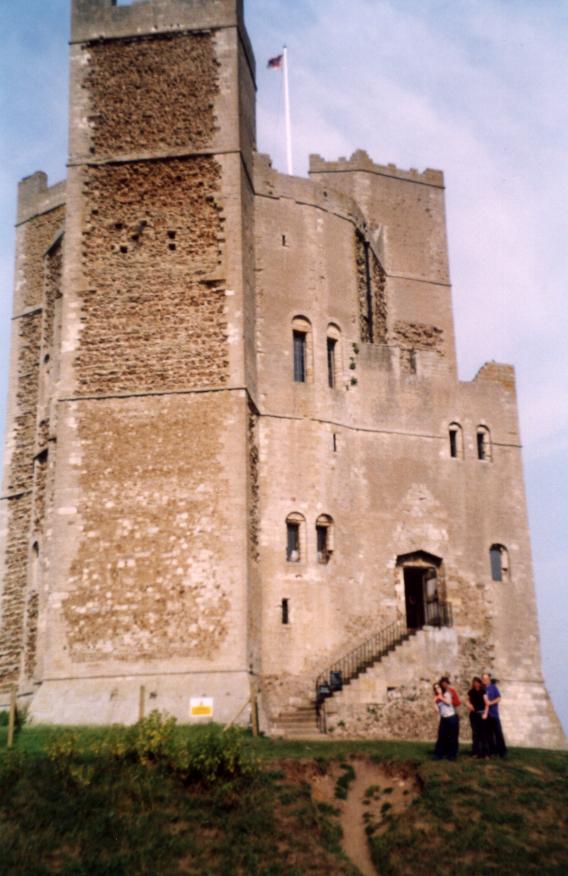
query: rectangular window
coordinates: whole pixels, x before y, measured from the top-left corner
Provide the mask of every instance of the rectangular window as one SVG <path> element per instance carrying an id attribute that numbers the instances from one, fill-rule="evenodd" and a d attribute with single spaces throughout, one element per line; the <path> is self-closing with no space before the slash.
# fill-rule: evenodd
<path id="1" fill-rule="evenodd" d="M 318 563 L 327 564 L 329 560 L 328 531 L 328 526 L 316 526 L 317 550 L 317 555 Z"/>
<path id="2" fill-rule="evenodd" d="M 452 429 L 449 433 L 450 443 L 450 454 L 452 458 L 457 458 L 458 453 L 457 436 L 457 431 Z"/>
<path id="3" fill-rule="evenodd" d="M 287 625 L 289 624 L 289 601 L 287 598 L 283 598 L 281 604 L 281 620 L 282 624 Z"/>
<path id="4" fill-rule="evenodd" d="M 293 346 L 294 368 L 294 381 L 304 383 L 306 382 L 306 333 L 294 330 L 293 333 Z"/>
<path id="5" fill-rule="evenodd" d="M 334 388 L 336 384 L 336 373 L 335 352 L 337 341 L 336 339 L 327 337 L 327 357 L 328 379 L 328 384 L 330 388 Z"/>
<path id="6" fill-rule="evenodd" d="M 491 572 L 492 580 L 498 582 L 502 581 L 502 561 L 501 550 L 495 547 L 490 549 L 490 554 Z"/>
<path id="7" fill-rule="evenodd" d="M 286 557 L 288 562 L 300 562 L 300 525 L 297 523 L 287 522 L 287 548 Z"/>

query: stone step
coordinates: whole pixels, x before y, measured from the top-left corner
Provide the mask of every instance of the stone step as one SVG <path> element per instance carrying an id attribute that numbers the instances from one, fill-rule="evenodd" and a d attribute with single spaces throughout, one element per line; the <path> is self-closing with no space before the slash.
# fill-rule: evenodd
<path id="1" fill-rule="evenodd" d="M 311 714 L 309 718 L 298 718 L 293 715 L 282 715 L 275 720 L 279 727 L 316 727 L 316 716 Z"/>
<path id="2" fill-rule="evenodd" d="M 269 734 L 271 737 L 275 737 L 296 740 L 325 741 L 327 737 L 318 730 L 292 730 L 273 727 Z"/>

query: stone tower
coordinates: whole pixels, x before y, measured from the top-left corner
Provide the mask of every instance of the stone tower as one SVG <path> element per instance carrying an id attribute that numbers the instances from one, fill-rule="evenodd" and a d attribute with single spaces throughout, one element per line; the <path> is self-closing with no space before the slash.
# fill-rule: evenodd
<path id="1" fill-rule="evenodd" d="M 513 373 L 509 365 L 486 364 L 471 383 L 458 381 L 445 230 L 443 175 L 374 164 L 363 151 L 332 164 L 312 155 L 309 180 L 279 175 L 255 149 L 255 69 L 240 0 L 144 0 L 120 7 L 110 0 L 72 0 L 69 168 L 66 182 L 50 188 L 41 172 L 20 183 L 10 396 L 1 514 L 0 690 L 16 686 L 34 721 L 81 722 L 135 721 L 141 684 L 153 704 L 187 721 L 191 698 L 211 697 L 216 720 L 229 721 L 249 699 L 251 680 L 260 692 L 261 721 L 268 732 L 314 732 L 319 730 L 412 738 L 430 732 L 430 678 L 450 670 L 462 686 L 483 667 L 496 670 L 503 690 L 505 726 L 513 743 L 560 745 L 564 739 L 542 680 Z"/>

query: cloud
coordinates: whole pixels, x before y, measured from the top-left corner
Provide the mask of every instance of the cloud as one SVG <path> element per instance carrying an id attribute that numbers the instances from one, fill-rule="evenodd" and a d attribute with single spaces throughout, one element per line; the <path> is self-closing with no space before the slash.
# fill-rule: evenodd
<path id="1" fill-rule="evenodd" d="M 290 3 L 269 3 L 270 27 L 259 21 L 259 41 L 269 55 L 278 49 L 278 37 L 289 42 L 296 168 L 305 173 L 307 153 L 315 150 L 331 160 L 363 146 L 378 163 L 394 161 L 401 167 L 439 167 L 445 170 L 450 251 L 460 371 L 468 379 L 486 359 L 514 362 L 523 385 L 522 398 L 530 407 L 524 431 L 531 446 L 563 443 L 568 429 L 566 406 L 559 411 L 558 394 L 568 371 L 563 340 L 568 334 L 568 308 L 564 307 L 568 221 L 564 202 L 568 173 L 564 157 L 568 144 L 567 107 L 558 70 L 565 66 L 566 17 L 554 3 L 515 3 L 485 2 L 448 4 L 335 0 L 297 4 L 295 17 L 289 18 Z M 265 70 L 259 63 L 259 144 L 284 168 L 281 74 Z"/>

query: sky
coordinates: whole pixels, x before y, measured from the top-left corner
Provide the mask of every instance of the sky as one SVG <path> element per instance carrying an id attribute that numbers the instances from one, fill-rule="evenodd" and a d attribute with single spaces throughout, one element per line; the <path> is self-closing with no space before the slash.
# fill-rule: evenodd
<path id="1" fill-rule="evenodd" d="M 568 279 L 568 3 L 546 0 L 245 0 L 245 17 L 257 60 L 258 151 L 270 153 L 277 168 L 285 171 L 284 129 L 280 72 L 266 69 L 266 60 L 288 46 L 295 174 L 306 175 L 310 152 L 332 160 L 363 147 L 377 163 L 417 169 L 436 168 L 445 171 L 447 219 L 460 378 L 469 381 L 486 360 L 513 363 L 516 368 L 544 672 L 558 714 L 568 732 L 568 309 L 564 301 Z M 13 228 L 18 180 L 40 169 L 48 173 L 50 184 L 64 178 L 67 135 L 67 55 L 69 0 L 0 0 L 0 435 L 4 433 L 13 268 Z"/>

